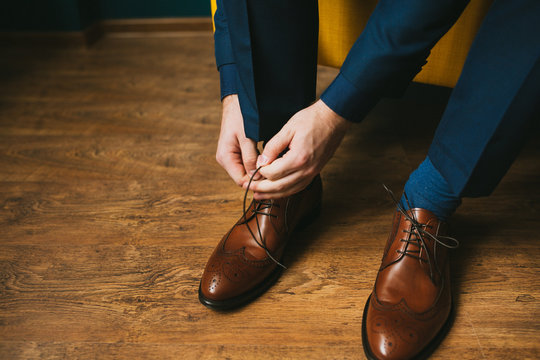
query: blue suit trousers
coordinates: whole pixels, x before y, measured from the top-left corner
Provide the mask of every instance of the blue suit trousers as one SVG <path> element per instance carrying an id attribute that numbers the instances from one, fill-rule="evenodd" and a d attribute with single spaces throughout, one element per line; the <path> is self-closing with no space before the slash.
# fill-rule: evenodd
<path id="1" fill-rule="evenodd" d="M 453 91 L 428 153 L 433 164 L 445 178 L 456 196 L 485 196 L 491 193 L 507 171 L 524 143 L 530 127 L 540 119 L 540 0 L 495 0 L 492 5 L 474 41 L 459 80 Z M 255 140 L 269 140 L 294 113 L 307 106 L 315 100 L 317 54 L 318 12 L 316 0 L 252 0 L 218 0 L 218 10 L 215 15 L 216 31 L 216 58 L 218 67 L 233 63 L 236 68 L 236 83 L 247 136 Z M 424 65 L 430 50 L 459 17 L 469 0 L 381 0 L 362 33 L 351 50 L 338 76 L 321 97 L 330 108 L 351 121 L 361 121 L 380 98 L 401 93 Z"/>

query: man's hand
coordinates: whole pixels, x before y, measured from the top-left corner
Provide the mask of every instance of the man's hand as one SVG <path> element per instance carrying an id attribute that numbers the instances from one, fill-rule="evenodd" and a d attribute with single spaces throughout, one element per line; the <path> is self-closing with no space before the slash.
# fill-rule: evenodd
<path id="1" fill-rule="evenodd" d="M 257 166 L 263 166 L 259 172 L 265 179 L 251 182 L 250 188 L 254 191 L 254 199 L 269 199 L 289 196 L 305 188 L 331 158 L 342 140 L 349 126 L 350 122 L 338 115 L 320 100 L 295 114 L 273 138 L 268 141 L 257 161 Z M 284 150 L 288 151 L 281 157 L 277 158 Z M 243 187 L 248 187 L 246 182 Z"/>
<path id="2" fill-rule="evenodd" d="M 221 129 L 217 147 L 216 158 L 217 162 L 223 167 L 234 181 L 240 186 L 249 180 L 249 176 L 256 168 L 256 163 L 258 152 L 254 141 L 246 137 L 244 131 L 243 120 L 237 95 L 228 95 L 223 100 L 223 107 Z"/>

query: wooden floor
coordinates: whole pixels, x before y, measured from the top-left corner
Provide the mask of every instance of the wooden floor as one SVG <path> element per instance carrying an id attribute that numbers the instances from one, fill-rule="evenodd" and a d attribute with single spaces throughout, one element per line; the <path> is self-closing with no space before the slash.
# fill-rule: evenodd
<path id="1" fill-rule="evenodd" d="M 13 44 L 0 47 L 0 359 L 128 359 L 362 359 L 361 324 L 363 306 L 372 288 L 394 208 L 381 183 L 399 193 L 409 173 L 423 158 L 449 91 L 413 85 L 403 99 L 382 101 L 363 123 L 354 127 L 322 175 L 325 187 L 323 214 L 317 224 L 296 235 L 286 262 L 289 267 L 277 284 L 256 302 L 233 313 L 217 313 L 200 305 L 197 298 L 199 278 L 213 247 L 240 215 L 242 194 L 213 159 L 220 120 L 218 78 L 214 66 L 212 36 L 208 33 L 107 36 L 90 48 L 27 47 Z M 463 245 L 453 253 L 453 272 L 457 316 L 451 332 L 432 358 L 441 359 L 535 359 L 540 357 L 540 231 L 540 136 L 536 132 L 505 179 L 490 198 L 465 200 L 452 222 L 453 234 Z M 320 88 L 325 87 L 336 73 L 334 69 L 320 69 Z"/>

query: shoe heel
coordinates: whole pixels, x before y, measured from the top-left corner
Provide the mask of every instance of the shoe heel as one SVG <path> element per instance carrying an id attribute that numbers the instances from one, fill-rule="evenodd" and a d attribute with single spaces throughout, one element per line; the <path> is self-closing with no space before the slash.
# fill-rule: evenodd
<path id="1" fill-rule="evenodd" d="M 303 230 L 310 225 L 319 217 L 321 212 L 322 204 L 319 202 L 310 212 L 299 221 L 295 229 L 295 231 L 301 231 Z"/>

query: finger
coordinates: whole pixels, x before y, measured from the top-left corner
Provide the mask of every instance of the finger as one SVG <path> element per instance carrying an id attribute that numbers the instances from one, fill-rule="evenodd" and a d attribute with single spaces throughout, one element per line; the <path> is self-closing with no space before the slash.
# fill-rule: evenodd
<path id="1" fill-rule="evenodd" d="M 241 186 L 245 183 L 247 175 L 246 176 L 245 170 L 242 164 L 231 164 L 226 167 L 224 167 L 226 171 L 233 180 L 237 185 Z"/>
<path id="2" fill-rule="evenodd" d="M 304 158 L 300 156 L 295 150 L 290 150 L 281 157 L 277 159 L 268 165 L 262 167 L 259 171 L 262 176 L 270 180 L 275 181 L 279 180 L 291 174 L 300 170 L 305 164 Z"/>
<path id="3" fill-rule="evenodd" d="M 301 180 L 301 181 L 282 191 L 274 192 L 270 193 L 258 192 L 254 192 L 254 197 L 256 200 L 271 199 L 278 199 L 286 197 L 291 196 L 301 191 L 307 187 L 311 181 L 311 179 L 305 178 Z"/>
<path id="4" fill-rule="evenodd" d="M 283 127 L 280 131 L 269 140 L 264 147 L 263 152 L 259 157 L 257 161 L 257 167 L 264 166 L 273 162 L 288 146 L 292 138 L 292 134 L 287 130 L 287 127 Z"/>
<path id="5" fill-rule="evenodd" d="M 250 175 L 255 171 L 256 167 L 256 162 L 259 154 L 256 147 L 256 143 L 251 139 L 247 139 L 240 142 L 241 154 L 244 167 L 247 174 Z"/>
<path id="6" fill-rule="evenodd" d="M 305 176 L 298 172 L 297 172 L 276 181 L 272 181 L 267 179 L 257 181 L 253 181 L 250 185 L 250 190 L 256 193 L 265 193 L 272 194 L 288 192 L 289 190 L 297 187 L 297 185 L 305 180 Z"/>
<path id="7" fill-rule="evenodd" d="M 237 185 L 243 186 L 247 174 L 245 170 L 244 165 L 241 159 L 240 154 L 236 153 L 232 156 L 222 156 L 218 153 L 216 156 L 217 161 L 225 170 Z"/>

